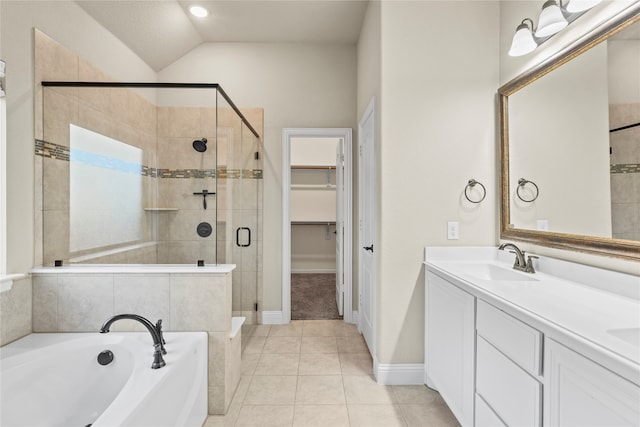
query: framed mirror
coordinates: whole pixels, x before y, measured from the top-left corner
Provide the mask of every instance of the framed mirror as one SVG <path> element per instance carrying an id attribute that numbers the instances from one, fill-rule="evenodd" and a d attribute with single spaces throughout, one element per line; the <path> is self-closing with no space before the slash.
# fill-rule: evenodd
<path id="1" fill-rule="evenodd" d="M 640 259 L 640 5 L 637 3 L 547 60 L 502 86 L 498 91 L 498 114 L 501 167 L 501 238 L 528 242 L 539 245 L 635 260 Z"/>

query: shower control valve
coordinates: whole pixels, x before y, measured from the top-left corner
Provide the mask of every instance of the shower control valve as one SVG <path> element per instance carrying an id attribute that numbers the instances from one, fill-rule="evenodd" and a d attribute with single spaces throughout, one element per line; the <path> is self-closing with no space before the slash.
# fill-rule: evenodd
<path id="1" fill-rule="evenodd" d="M 202 195 L 203 197 L 203 207 L 206 211 L 207 207 L 206 198 L 208 195 L 214 195 L 217 193 L 213 192 L 209 192 L 208 190 L 204 189 L 203 188 L 202 192 L 194 192 L 193 195 Z"/>

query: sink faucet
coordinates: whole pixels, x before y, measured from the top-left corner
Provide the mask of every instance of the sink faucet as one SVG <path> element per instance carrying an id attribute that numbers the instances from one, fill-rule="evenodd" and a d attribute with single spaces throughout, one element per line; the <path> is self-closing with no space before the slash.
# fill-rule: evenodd
<path id="1" fill-rule="evenodd" d="M 509 252 L 516 254 L 516 259 L 513 268 L 517 270 L 522 271 L 529 273 L 536 273 L 532 262 L 532 258 L 539 258 L 535 256 L 529 256 L 525 260 L 525 251 L 520 250 L 515 244 L 511 243 L 505 243 L 500 245 L 498 249 L 503 250 L 508 247 L 515 249 Z"/>
<path id="2" fill-rule="evenodd" d="M 102 326 L 99 333 L 108 333 L 111 325 L 118 320 L 127 319 L 138 321 L 147 328 L 153 339 L 154 351 L 153 355 L 154 359 L 151 368 L 156 369 L 162 368 L 166 364 L 162 356 L 166 351 L 164 347 L 164 340 L 162 335 L 161 326 L 162 322 L 160 319 L 156 325 L 155 325 L 145 318 L 139 315 L 131 314 L 119 314 L 108 319 Z"/>

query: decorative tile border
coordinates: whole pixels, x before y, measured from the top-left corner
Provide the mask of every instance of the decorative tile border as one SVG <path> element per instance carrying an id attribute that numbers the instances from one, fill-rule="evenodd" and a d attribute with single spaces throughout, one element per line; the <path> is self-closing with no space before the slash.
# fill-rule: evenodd
<path id="1" fill-rule="evenodd" d="M 229 179 L 263 179 L 263 170 L 259 169 L 231 169 L 221 168 L 217 171 L 214 169 L 160 169 L 144 165 L 140 165 L 140 175 L 156 178 L 169 178 L 178 179 L 185 178 L 189 179 L 193 178 L 200 179 L 212 178 Z M 65 161 L 70 161 L 72 155 L 69 148 L 58 144 L 36 139 L 35 142 L 35 155 L 41 157 Z"/>
<path id="2" fill-rule="evenodd" d="M 65 161 L 70 161 L 70 151 L 68 147 L 45 141 L 36 139 L 35 142 L 35 154 L 46 158 L 57 159 Z"/>
<path id="3" fill-rule="evenodd" d="M 626 173 L 640 173 L 640 164 L 613 164 L 615 165 L 610 165 L 610 172 L 611 174 Z"/>

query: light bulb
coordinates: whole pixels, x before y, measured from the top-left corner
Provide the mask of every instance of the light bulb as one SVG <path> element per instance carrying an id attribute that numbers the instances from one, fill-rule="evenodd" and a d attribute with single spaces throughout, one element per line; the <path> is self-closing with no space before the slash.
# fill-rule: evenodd
<path id="1" fill-rule="evenodd" d="M 516 32 L 513 38 L 511 47 L 508 53 L 511 56 L 521 56 L 527 54 L 531 52 L 537 48 L 537 44 L 534 39 L 531 30 L 527 24 L 523 21 L 517 28 Z"/>
<path id="2" fill-rule="evenodd" d="M 190 13 L 194 16 L 199 18 L 203 18 L 205 17 L 209 14 L 208 10 L 201 6 L 195 5 L 189 8 Z"/>
<path id="3" fill-rule="evenodd" d="M 568 24 L 567 20 L 564 17 L 560 8 L 557 4 L 555 0 L 548 0 L 544 4 L 538 20 L 538 27 L 535 33 L 535 37 L 541 38 L 550 36 L 565 28 Z"/>

